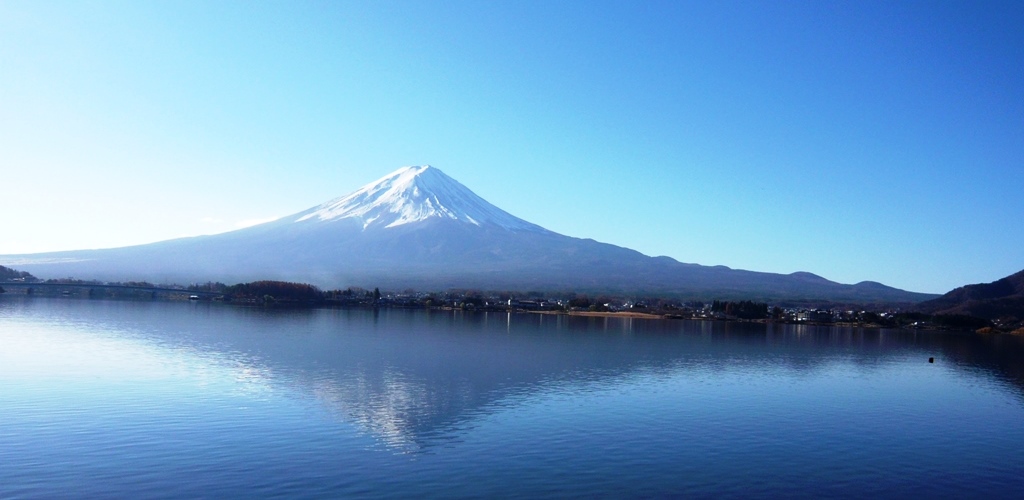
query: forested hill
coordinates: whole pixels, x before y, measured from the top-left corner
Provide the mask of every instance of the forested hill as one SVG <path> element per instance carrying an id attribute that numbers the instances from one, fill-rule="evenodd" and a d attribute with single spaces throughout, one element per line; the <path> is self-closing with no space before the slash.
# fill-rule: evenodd
<path id="1" fill-rule="evenodd" d="M 1024 269 L 1022 271 L 990 283 L 966 285 L 953 290 L 941 297 L 920 303 L 917 308 L 924 312 L 944 314 L 964 314 L 992 320 L 1002 318 L 1011 318 L 1024 319 Z"/>
<path id="2" fill-rule="evenodd" d="M 20 271 L 10 268 L 4 266 L 0 266 L 0 281 L 29 280 L 34 281 L 36 278 L 28 272 Z"/>

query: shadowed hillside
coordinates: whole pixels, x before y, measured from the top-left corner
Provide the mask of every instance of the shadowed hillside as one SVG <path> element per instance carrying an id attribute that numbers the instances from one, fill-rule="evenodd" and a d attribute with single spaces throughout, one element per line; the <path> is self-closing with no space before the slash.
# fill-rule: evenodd
<path id="1" fill-rule="evenodd" d="M 1009 319 L 1017 322 L 1024 317 L 1024 269 L 1022 271 L 990 283 L 966 285 L 953 290 L 938 298 L 920 303 L 918 307 L 921 311 L 936 314 L 964 314 L 992 320 L 999 319 Z"/>

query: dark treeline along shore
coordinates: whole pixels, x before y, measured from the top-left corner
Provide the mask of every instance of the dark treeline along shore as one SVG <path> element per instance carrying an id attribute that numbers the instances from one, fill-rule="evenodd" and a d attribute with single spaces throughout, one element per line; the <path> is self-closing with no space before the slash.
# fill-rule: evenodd
<path id="1" fill-rule="evenodd" d="M 648 318 L 685 319 L 843 325 L 860 327 L 974 330 L 984 333 L 997 332 L 1024 334 L 1024 312 L 1000 310 L 998 318 L 971 314 L 969 309 L 939 312 L 913 304 L 862 304 L 807 300 L 771 304 L 752 300 L 687 299 L 665 297 L 584 294 L 572 292 L 451 290 L 441 292 L 407 289 L 399 292 L 351 287 L 345 289 L 323 290 L 311 284 L 266 280 L 230 285 L 218 282 L 186 285 L 159 285 L 146 282 L 105 282 L 69 278 L 40 280 L 28 273 L 0 266 L 0 292 L 55 297 L 186 300 L 210 301 L 255 307 L 291 308 L 304 307 L 436 308 L 469 311 L 514 312 L 531 312 L 552 314 L 619 315 Z"/>

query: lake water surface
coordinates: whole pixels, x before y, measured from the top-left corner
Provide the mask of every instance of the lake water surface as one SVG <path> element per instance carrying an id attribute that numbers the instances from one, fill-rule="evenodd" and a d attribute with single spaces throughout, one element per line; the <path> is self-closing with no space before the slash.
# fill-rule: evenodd
<path id="1" fill-rule="evenodd" d="M 0 498 L 109 497 L 391 497 L 858 497 L 1019 497 L 1024 491 L 1024 345 L 1017 337 L 799 326 L 408 310 L 262 310 L 203 303 L 91 301 L 0 296 Z"/>

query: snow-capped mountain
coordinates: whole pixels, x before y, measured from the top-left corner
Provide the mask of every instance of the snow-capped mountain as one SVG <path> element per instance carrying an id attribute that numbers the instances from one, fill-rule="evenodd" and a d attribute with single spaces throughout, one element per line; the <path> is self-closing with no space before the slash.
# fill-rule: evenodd
<path id="1" fill-rule="evenodd" d="M 123 248 L 8 256 L 0 256 L 0 264 L 27 271 L 41 278 L 71 277 L 109 281 L 141 280 L 179 283 L 217 281 L 232 283 L 269 279 L 309 282 L 328 289 L 352 286 L 399 289 L 442 290 L 453 288 L 524 291 L 529 290 L 665 294 L 704 298 L 821 299 L 841 301 L 918 302 L 934 296 L 903 291 L 872 282 L 844 286 L 809 273 L 773 274 L 681 263 L 668 257 L 652 257 L 615 245 L 560 235 L 502 211 L 433 166 L 405 167 L 344 196 L 272 222 L 222 234 L 180 239 Z"/>
<path id="2" fill-rule="evenodd" d="M 318 221 L 322 222 L 346 219 L 358 220 L 364 229 L 381 227 L 390 228 L 436 218 L 455 220 L 479 226 L 487 225 L 515 231 L 546 231 L 545 229 L 513 216 L 484 200 L 467 188 L 438 169 L 428 165 L 403 167 L 395 172 L 363 187 L 351 194 L 322 204 L 298 215 L 294 222 Z"/>

